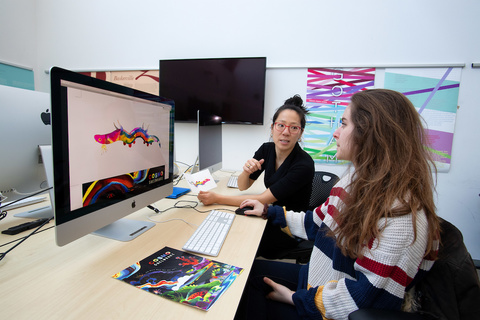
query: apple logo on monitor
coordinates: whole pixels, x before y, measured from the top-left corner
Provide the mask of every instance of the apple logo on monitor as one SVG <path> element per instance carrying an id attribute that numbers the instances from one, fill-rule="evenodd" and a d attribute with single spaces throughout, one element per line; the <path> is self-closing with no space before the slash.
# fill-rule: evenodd
<path id="1" fill-rule="evenodd" d="M 42 122 L 46 125 L 50 125 L 51 124 L 50 115 L 49 109 L 46 109 L 46 111 L 41 113 L 41 118 Z"/>

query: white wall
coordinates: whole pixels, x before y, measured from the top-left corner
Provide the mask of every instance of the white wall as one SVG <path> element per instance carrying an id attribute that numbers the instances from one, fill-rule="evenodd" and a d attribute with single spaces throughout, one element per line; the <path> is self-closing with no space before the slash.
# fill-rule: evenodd
<path id="1" fill-rule="evenodd" d="M 35 0 L 0 0 L 0 62 L 12 64 L 19 67 L 23 67 L 29 69 L 34 69 L 36 66 L 37 51 L 36 34 L 36 19 Z"/>
<path id="2" fill-rule="evenodd" d="M 44 71 L 55 65 L 70 69 L 96 70 L 158 69 L 158 59 L 249 56 L 267 56 L 266 124 L 271 119 L 273 112 L 289 96 L 298 93 L 305 97 L 306 89 L 303 69 L 307 67 L 384 66 L 461 63 L 466 65 L 462 72 L 458 112 L 450 172 L 438 175 L 438 214 L 456 225 L 463 232 L 467 246 L 474 258 L 480 259 L 480 128 L 476 123 L 480 116 L 479 106 L 480 69 L 471 69 L 471 62 L 480 62 L 480 20 L 477 16 L 480 11 L 480 0 L 404 0 L 328 1 L 324 0 L 230 1 L 194 1 L 139 0 L 134 3 L 126 0 L 95 0 L 73 1 L 51 0 L 0 0 L 0 31 L 6 26 L 12 33 L 7 51 L 1 43 L 0 59 L 29 63 L 35 61 L 36 90 L 49 91 L 48 76 Z M 224 167 L 228 169 L 240 169 L 242 164 L 269 136 L 268 125 L 260 126 L 225 125 L 224 133 Z M 179 124 L 175 129 L 177 160 L 192 163 L 196 156 L 191 141 L 196 138 L 195 125 Z M 31 9 L 24 4 L 35 4 L 35 38 L 25 37 L 37 46 L 19 44 L 25 33 L 10 27 L 13 14 L 19 14 L 25 20 L 32 19 Z M 319 166 L 317 168 L 341 173 L 343 168 Z M 25 21 L 28 30 L 32 29 L 30 21 Z M 3 12 L 5 7 L 12 15 Z"/>

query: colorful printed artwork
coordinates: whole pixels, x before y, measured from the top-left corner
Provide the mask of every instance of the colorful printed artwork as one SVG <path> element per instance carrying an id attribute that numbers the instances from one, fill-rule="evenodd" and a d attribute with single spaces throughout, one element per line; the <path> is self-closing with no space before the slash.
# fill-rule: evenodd
<path id="1" fill-rule="evenodd" d="M 192 183 L 196 186 L 202 186 L 209 182 L 211 180 L 207 178 L 208 179 L 205 179 L 201 181 L 195 181 Z"/>
<path id="2" fill-rule="evenodd" d="M 231 285 L 235 279 L 239 276 L 243 269 L 241 268 L 211 260 L 196 255 L 181 251 L 168 247 L 164 247 L 163 249 L 113 275 L 113 278 L 123 281 L 138 288 L 171 300 L 207 311 L 214 303 Z"/>
<path id="3" fill-rule="evenodd" d="M 333 134 L 339 125 L 341 117 L 353 94 L 361 90 L 369 89 L 374 87 L 375 72 L 375 68 L 310 68 L 307 74 L 307 91 L 306 106 L 309 112 L 304 133 L 304 150 L 311 155 L 316 163 L 340 163 L 336 158 L 336 144 L 333 138 Z"/>
<path id="4" fill-rule="evenodd" d="M 451 161 L 453 138 L 456 116 L 458 101 L 461 72 L 461 68 L 389 68 L 385 70 L 385 76 L 384 87 L 401 92 L 410 99 L 424 120 L 427 133 L 430 145 L 428 147 L 435 161 L 438 171 L 445 172 L 449 170 Z"/>
<path id="5" fill-rule="evenodd" d="M 216 187 L 216 183 L 208 169 L 205 169 L 200 171 L 193 174 L 185 174 L 185 179 L 188 183 L 192 190 L 197 191 L 207 191 L 212 189 Z"/>
<path id="6" fill-rule="evenodd" d="M 94 135 L 94 140 L 102 145 L 102 151 L 106 151 L 107 149 L 106 145 L 119 141 L 123 142 L 123 145 L 128 145 L 130 148 L 137 138 L 141 138 L 144 144 L 148 146 L 154 142 L 158 142 L 161 148 L 161 144 L 158 137 L 154 135 L 149 135 L 147 131 L 143 126 L 135 128 L 129 132 L 125 131 L 121 125 L 119 129 L 114 123 L 115 130 L 109 133 L 105 134 L 98 134 Z"/>

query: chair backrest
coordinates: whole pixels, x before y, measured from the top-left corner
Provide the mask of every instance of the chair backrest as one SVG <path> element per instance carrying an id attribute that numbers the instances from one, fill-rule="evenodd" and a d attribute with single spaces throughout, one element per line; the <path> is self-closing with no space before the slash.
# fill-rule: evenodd
<path id="1" fill-rule="evenodd" d="M 475 265 L 463 241 L 463 236 L 460 230 L 452 224 L 444 219 L 440 218 L 441 224 L 441 242 L 438 254 L 438 258 L 431 269 L 426 275 L 415 287 L 422 308 L 422 312 L 435 315 L 436 319 L 461 320 L 466 319 L 479 319 L 480 315 L 480 282 Z"/>
<path id="2" fill-rule="evenodd" d="M 339 177 L 333 173 L 321 171 L 316 171 L 313 179 L 312 192 L 309 203 L 309 210 L 312 210 L 324 203 L 327 199 L 329 195 L 332 188 L 339 179 Z"/>
<path id="3" fill-rule="evenodd" d="M 464 244 L 461 232 L 453 224 L 441 218 L 441 242 L 438 254 L 438 258 L 431 269 L 415 286 L 415 296 L 420 310 L 415 313 L 376 309 L 359 309 L 349 315 L 349 320 L 369 320 L 376 319 L 380 320 L 413 319 L 462 320 L 479 319 L 480 311 L 480 281 L 473 261 Z"/>

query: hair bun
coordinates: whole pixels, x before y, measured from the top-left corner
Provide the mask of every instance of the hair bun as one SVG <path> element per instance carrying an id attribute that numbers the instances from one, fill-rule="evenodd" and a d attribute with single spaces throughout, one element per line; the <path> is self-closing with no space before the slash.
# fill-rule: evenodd
<path id="1" fill-rule="evenodd" d="M 287 105 L 294 105 L 300 107 L 304 106 L 303 105 L 303 101 L 299 94 L 297 94 L 292 97 L 286 100 L 285 103 Z"/>
<path id="2" fill-rule="evenodd" d="M 304 114 L 308 114 L 308 110 L 307 109 L 303 104 L 303 100 L 300 95 L 296 94 L 294 96 L 290 98 L 285 101 L 284 105 L 292 105 L 296 107 L 301 110 Z"/>

